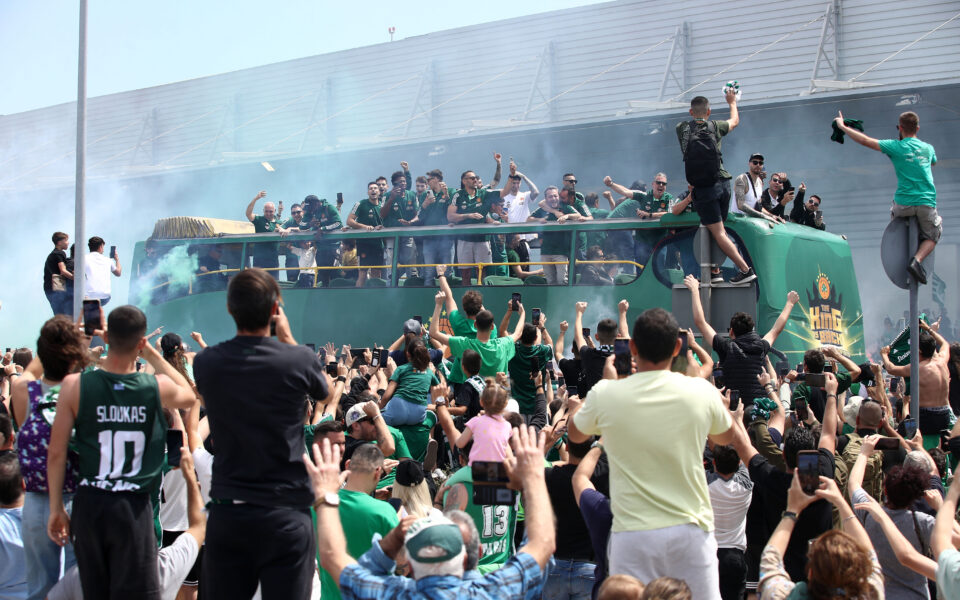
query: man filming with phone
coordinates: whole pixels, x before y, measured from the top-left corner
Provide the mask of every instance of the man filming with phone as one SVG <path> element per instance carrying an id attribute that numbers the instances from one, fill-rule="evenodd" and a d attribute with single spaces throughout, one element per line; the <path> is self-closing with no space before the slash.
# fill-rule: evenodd
<path id="1" fill-rule="evenodd" d="M 645 582 L 666 575 L 686 580 L 696 599 L 719 600 L 717 544 L 713 534 L 713 514 L 703 470 L 702 451 L 708 435 L 715 444 L 728 444 L 732 438 L 730 414 L 718 390 L 705 380 L 670 371 L 673 360 L 680 350 L 679 327 L 673 316 L 661 308 L 645 310 L 636 320 L 629 345 L 638 372 L 618 380 L 603 379 L 592 388 L 583 402 L 570 397 L 569 441 L 582 444 L 592 435 L 601 435 L 610 464 L 611 507 L 614 519 L 609 542 L 609 574 L 629 574 Z"/>
<path id="2" fill-rule="evenodd" d="M 106 306 L 111 298 L 111 274 L 116 277 L 121 277 L 122 269 L 116 249 L 116 246 L 112 246 L 109 258 L 104 255 L 105 241 L 97 235 L 88 240 L 88 252 L 85 261 L 85 272 L 86 276 L 84 298 L 100 300 L 100 306 Z"/>

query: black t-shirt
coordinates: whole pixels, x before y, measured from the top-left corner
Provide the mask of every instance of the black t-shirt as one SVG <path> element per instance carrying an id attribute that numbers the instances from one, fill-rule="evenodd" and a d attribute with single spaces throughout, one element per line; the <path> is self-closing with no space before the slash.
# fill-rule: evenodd
<path id="1" fill-rule="evenodd" d="M 758 335 L 754 330 L 744 335 L 733 339 L 715 335 L 713 341 L 713 350 L 717 352 L 719 358 L 720 368 L 723 372 L 724 383 L 728 389 L 739 391 L 743 404 L 753 404 L 755 398 L 761 398 L 766 396 L 756 377 L 764 370 L 765 358 L 771 347 L 769 343 Z"/>
<path id="2" fill-rule="evenodd" d="M 606 360 L 613 352 L 612 347 L 602 345 L 593 349 L 585 345 L 580 348 L 581 371 L 578 389 L 581 398 L 585 398 L 588 391 L 598 382 L 603 378 L 603 370 Z"/>
<path id="3" fill-rule="evenodd" d="M 581 359 L 574 359 L 562 358 L 558 360 L 558 365 L 564 377 L 567 389 L 570 395 L 579 394 L 579 380 L 581 376 Z"/>
<path id="4" fill-rule="evenodd" d="M 578 466 L 567 464 L 547 469 L 545 473 L 546 485 L 556 517 L 556 549 L 554 555 L 557 559 L 594 562 L 594 554 L 590 536 L 580 510 L 575 500 L 572 484 L 572 477 Z"/>
<path id="5" fill-rule="evenodd" d="M 483 408 L 480 402 L 480 394 L 475 387 L 466 382 L 460 385 L 456 395 L 455 400 L 457 406 L 467 406 L 467 411 L 462 417 L 463 424 L 474 417 L 478 415 Z"/>
<path id="6" fill-rule="evenodd" d="M 43 288 L 45 292 L 52 292 L 52 275 L 60 273 L 59 263 L 66 263 L 67 259 L 66 253 L 62 250 L 58 249 L 54 249 L 48 256 L 45 262 L 43 274 Z"/>
<path id="7" fill-rule="evenodd" d="M 753 504 L 759 500 L 762 514 L 762 520 L 766 530 L 764 539 L 768 539 L 779 523 L 786 508 L 787 493 L 792 481 L 792 475 L 778 469 L 769 463 L 766 458 L 758 454 L 751 459 L 749 466 L 750 479 L 755 482 Z M 784 556 L 784 566 L 793 581 L 801 581 L 806 579 L 807 550 L 809 541 L 832 528 L 832 508 L 830 503 L 825 500 L 817 500 L 805 508 L 799 515 Z M 835 465 L 834 454 L 826 449 L 818 449 L 819 474 L 833 479 Z"/>
<path id="8" fill-rule="evenodd" d="M 303 414 L 305 395 L 321 400 L 327 396 L 327 386 L 323 368 L 316 356 L 307 347 L 284 344 L 271 337 L 239 336 L 199 352 L 194 361 L 194 376 L 198 390 L 204 399 L 212 433 L 216 439 L 216 459 L 212 476 L 211 497 L 222 500 L 231 499 L 266 506 L 284 506 L 303 508 L 311 505 L 314 499 L 309 479 L 302 461 L 304 446 Z"/>

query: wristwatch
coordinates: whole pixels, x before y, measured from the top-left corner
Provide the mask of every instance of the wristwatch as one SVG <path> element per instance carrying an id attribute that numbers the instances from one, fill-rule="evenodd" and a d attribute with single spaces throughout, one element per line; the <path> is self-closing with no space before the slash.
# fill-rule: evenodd
<path id="1" fill-rule="evenodd" d="M 796 512 L 785 510 L 782 514 L 782 519 L 786 518 L 790 519 L 797 523 L 798 516 Z"/>
<path id="2" fill-rule="evenodd" d="M 314 508 L 316 509 L 321 505 L 325 505 L 333 507 L 338 507 L 340 503 L 340 496 L 336 493 L 329 492 L 325 494 L 314 503 Z"/>

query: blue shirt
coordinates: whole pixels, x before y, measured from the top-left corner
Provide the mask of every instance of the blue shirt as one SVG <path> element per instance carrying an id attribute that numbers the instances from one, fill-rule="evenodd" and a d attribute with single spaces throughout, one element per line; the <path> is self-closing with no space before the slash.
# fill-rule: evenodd
<path id="1" fill-rule="evenodd" d="M 27 598 L 26 580 L 26 563 L 21 531 L 22 527 L 22 508 L 0 509 L 0 598 L 9 599 Z"/>
<path id="2" fill-rule="evenodd" d="M 540 598 L 543 585 L 543 573 L 534 558 L 526 553 L 519 553 L 508 560 L 503 567 L 480 578 L 469 579 L 452 576 L 428 576 L 416 581 L 403 577 L 377 575 L 360 563 L 352 564 L 343 569 L 340 578 L 341 597 L 345 600 L 402 600 L 429 599 L 433 600 L 466 598 L 487 599 L 512 599 L 535 600 Z"/>

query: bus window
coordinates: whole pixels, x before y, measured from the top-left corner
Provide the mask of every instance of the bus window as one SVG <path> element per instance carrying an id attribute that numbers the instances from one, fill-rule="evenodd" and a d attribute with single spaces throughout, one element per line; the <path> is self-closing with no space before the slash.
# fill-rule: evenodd
<path id="1" fill-rule="evenodd" d="M 194 294 L 225 290 L 230 279 L 239 267 L 241 262 L 242 244 L 238 243 L 230 244 L 204 244 L 195 246 L 197 261 L 192 291 Z"/>
<path id="2" fill-rule="evenodd" d="M 281 276 L 282 271 L 280 265 L 280 242 L 257 242 L 247 244 L 247 266 L 250 266 L 264 269 L 271 273 L 277 280 L 286 279 Z"/>

